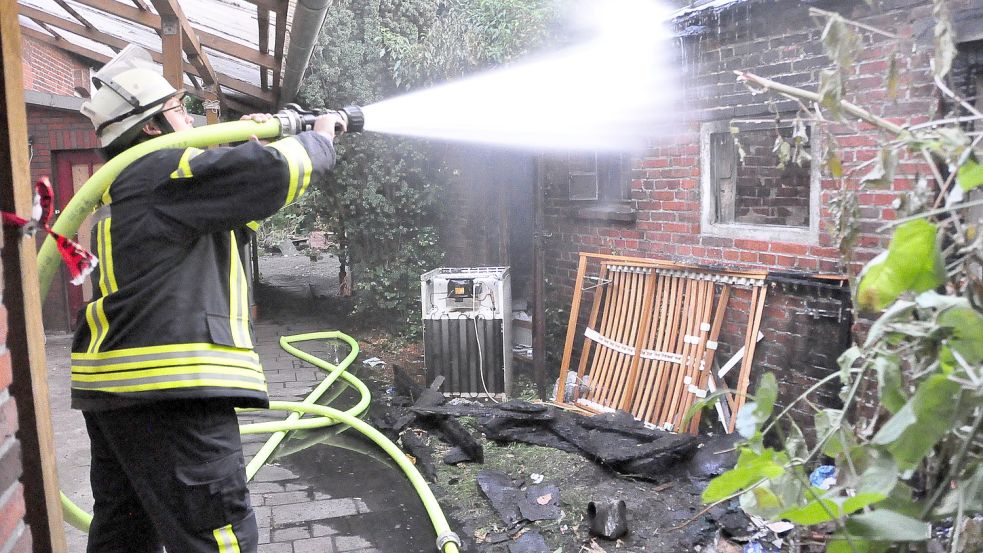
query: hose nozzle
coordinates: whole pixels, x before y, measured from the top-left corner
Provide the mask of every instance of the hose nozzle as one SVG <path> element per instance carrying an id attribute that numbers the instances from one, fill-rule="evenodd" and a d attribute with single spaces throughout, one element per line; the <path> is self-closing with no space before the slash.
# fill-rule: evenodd
<path id="1" fill-rule="evenodd" d="M 336 125 L 335 131 L 339 133 L 343 130 L 350 133 L 361 132 L 364 128 L 364 115 L 360 107 L 355 105 L 347 106 L 339 110 L 333 110 L 317 108 L 308 111 L 297 104 L 291 103 L 285 105 L 275 116 L 281 122 L 281 136 L 292 136 L 312 129 L 315 121 L 318 116 L 330 113 L 336 113 L 344 117 L 348 128 L 343 129 L 341 125 Z"/>

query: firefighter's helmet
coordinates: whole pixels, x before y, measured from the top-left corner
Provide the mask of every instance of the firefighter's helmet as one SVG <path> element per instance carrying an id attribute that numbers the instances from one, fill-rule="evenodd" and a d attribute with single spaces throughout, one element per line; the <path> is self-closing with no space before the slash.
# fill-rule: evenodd
<path id="1" fill-rule="evenodd" d="M 147 51 L 131 43 L 93 75 L 92 80 L 96 89 L 89 100 L 82 105 L 81 112 L 89 117 L 104 148 L 124 146 L 135 138 L 147 120 L 163 110 L 163 105 L 169 98 L 183 95 L 166 80 L 157 69 Z"/>

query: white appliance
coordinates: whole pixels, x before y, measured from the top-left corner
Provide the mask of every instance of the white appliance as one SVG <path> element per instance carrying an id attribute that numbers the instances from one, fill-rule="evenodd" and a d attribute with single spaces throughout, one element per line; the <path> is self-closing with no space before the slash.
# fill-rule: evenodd
<path id="1" fill-rule="evenodd" d="M 511 391 L 512 381 L 511 294 L 509 267 L 474 267 L 470 268 L 438 268 L 421 275 L 421 298 L 424 333 L 426 376 L 428 385 L 439 376 L 445 377 L 440 390 L 447 394 L 468 397 L 492 396 L 497 399 L 506 397 Z"/>

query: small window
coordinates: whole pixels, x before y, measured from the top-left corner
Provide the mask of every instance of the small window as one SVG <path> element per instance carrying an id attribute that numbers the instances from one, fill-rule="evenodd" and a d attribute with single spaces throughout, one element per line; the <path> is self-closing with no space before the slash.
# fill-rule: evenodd
<path id="1" fill-rule="evenodd" d="M 818 208 L 820 181 L 819 164 L 813 163 L 818 151 L 810 126 L 801 122 L 795 124 L 790 116 L 786 122 L 745 122 L 723 121 L 704 124 L 701 134 L 702 152 L 702 221 L 704 234 L 793 242 L 814 242 L 818 237 Z"/>
<path id="2" fill-rule="evenodd" d="M 568 197 L 572 200 L 591 200 L 609 202 L 617 202 L 627 200 L 630 178 L 630 156 L 626 154 L 595 153 L 586 154 L 576 154 L 568 157 Z"/>

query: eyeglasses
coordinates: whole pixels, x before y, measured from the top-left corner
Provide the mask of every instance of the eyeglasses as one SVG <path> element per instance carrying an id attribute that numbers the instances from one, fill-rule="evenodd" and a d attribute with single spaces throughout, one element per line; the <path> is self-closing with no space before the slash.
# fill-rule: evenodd
<path id="1" fill-rule="evenodd" d="M 172 111 L 176 112 L 178 115 L 182 115 L 187 116 L 188 112 L 183 104 L 179 104 L 179 105 L 168 108 L 161 110 L 161 113 Z"/>

